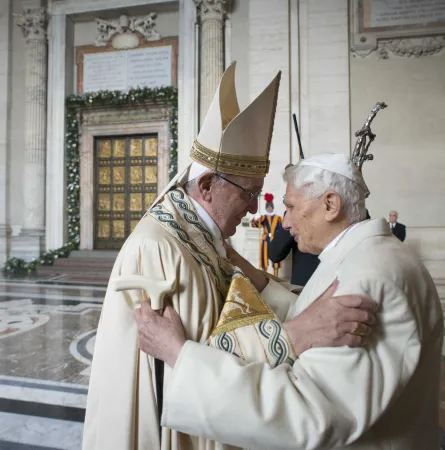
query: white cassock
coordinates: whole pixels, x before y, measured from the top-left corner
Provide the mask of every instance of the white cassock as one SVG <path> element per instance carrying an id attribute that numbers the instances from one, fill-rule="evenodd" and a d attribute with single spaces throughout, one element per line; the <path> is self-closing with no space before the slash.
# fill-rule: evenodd
<path id="1" fill-rule="evenodd" d="M 438 423 L 439 381 L 443 328 L 443 314 L 435 285 L 426 269 L 391 232 L 383 218 L 363 222 L 351 229 L 320 256 L 321 263 L 299 297 L 288 309 L 288 319 L 295 317 L 316 299 L 338 278 L 340 283 L 335 295 L 363 294 L 377 301 L 381 306 L 370 343 L 365 348 L 313 348 L 300 355 L 293 365 L 282 364 L 273 369 L 261 362 L 247 364 L 234 355 L 188 341 L 182 350 L 171 375 L 168 388 L 164 398 L 163 426 L 253 450 L 293 449 L 298 450 L 330 449 L 379 450 L 439 450 Z M 272 280 L 266 290 L 269 299 L 271 290 L 286 304 L 290 294 Z"/>
<path id="2" fill-rule="evenodd" d="M 172 306 L 180 315 L 188 339 L 203 343 L 207 340 L 218 321 L 222 306 L 230 284 L 234 268 L 221 254 L 224 250 L 209 216 L 203 219 L 197 212 L 198 208 L 181 188 L 175 188 L 166 195 L 163 202 L 154 207 L 139 223 L 120 251 L 110 277 L 139 274 L 154 280 L 177 280 L 177 288 L 172 298 Z M 151 450 L 160 449 L 154 361 L 138 349 L 138 332 L 133 310 L 143 301 L 140 290 L 117 292 L 108 287 L 106 294 L 97 333 L 88 395 L 83 442 L 83 450 Z M 220 444 L 165 428 L 162 429 L 162 450 L 230 450 L 232 446 Z M 168 387 L 171 370 L 165 365 L 164 390 Z"/>

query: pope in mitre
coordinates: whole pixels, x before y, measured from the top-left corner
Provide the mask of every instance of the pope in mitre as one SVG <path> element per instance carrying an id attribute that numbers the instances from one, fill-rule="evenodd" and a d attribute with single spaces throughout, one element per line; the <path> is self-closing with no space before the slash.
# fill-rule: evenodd
<path id="1" fill-rule="evenodd" d="M 376 309 L 375 303 L 359 296 L 333 296 L 335 285 L 326 291 L 311 308 L 290 323 L 287 333 L 280 322 L 294 297 L 290 290 L 277 291 L 280 282 L 252 272 L 244 273 L 227 259 L 224 241 L 233 234 L 245 213 L 257 213 L 259 195 L 269 168 L 269 155 L 280 77 L 279 73 L 249 106 L 240 112 L 235 91 L 235 65 L 231 64 L 224 74 L 190 153 L 193 162 L 168 185 L 128 238 L 119 254 L 112 272 L 98 328 L 93 359 L 84 430 L 83 450 L 227 450 L 233 447 L 187 433 L 160 426 L 163 395 L 172 383 L 170 367 L 140 351 L 138 345 L 138 331 L 133 312 L 146 298 L 140 288 L 147 284 L 153 307 L 167 293 L 189 340 L 237 352 L 245 358 L 267 358 L 272 367 L 291 364 L 304 349 L 316 345 L 362 345 L 366 342 Z M 247 341 L 262 333 L 261 341 L 233 350 L 238 327 Z M 222 384 L 213 393 L 217 397 L 225 390 Z M 164 345 L 174 342 L 166 335 Z"/>

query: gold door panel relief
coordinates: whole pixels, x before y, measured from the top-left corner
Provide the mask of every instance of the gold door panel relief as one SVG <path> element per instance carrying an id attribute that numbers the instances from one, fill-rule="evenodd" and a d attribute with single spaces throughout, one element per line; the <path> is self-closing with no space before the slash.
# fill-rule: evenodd
<path id="1" fill-rule="evenodd" d="M 157 183 L 157 167 L 155 166 L 145 166 L 145 183 L 154 184 L 152 183 Z"/>
<path id="2" fill-rule="evenodd" d="M 117 239 L 124 238 L 125 236 L 125 220 L 114 220 L 113 223 L 113 230 L 112 237 Z"/>
<path id="3" fill-rule="evenodd" d="M 130 196 L 130 210 L 133 211 L 140 211 L 143 209 L 142 200 L 142 193 L 131 193 Z"/>
<path id="4" fill-rule="evenodd" d="M 146 193 L 144 197 L 144 202 L 145 209 L 148 209 L 155 200 L 156 200 L 157 194 L 153 193 Z"/>
<path id="5" fill-rule="evenodd" d="M 100 158 L 110 158 L 111 156 L 111 141 L 109 140 L 104 140 L 100 142 L 99 147 L 99 154 Z"/>
<path id="6" fill-rule="evenodd" d="M 110 204 L 111 206 L 111 201 L 110 194 L 106 193 L 107 194 L 99 194 L 99 211 L 108 211 L 111 209 Z"/>
<path id="7" fill-rule="evenodd" d="M 138 135 L 136 136 L 127 136 L 95 138 L 94 233 L 94 249 L 120 249 L 125 240 L 135 227 L 141 218 L 157 197 L 158 164 L 158 142 L 157 135 Z"/>
<path id="8" fill-rule="evenodd" d="M 110 236 L 110 225 L 109 221 L 103 220 L 99 220 L 98 223 L 98 236 L 101 238 L 109 238 Z"/>
<path id="9" fill-rule="evenodd" d="M 142 156 L 142 139 L 132 139 L 130 145 L 130 156 L 133 157 L 138 157 Z"/>
<path id="10" fill-rule="evenodd" d="M 130 183 L 133 184 L 141 184 L 142 182 L 142 166 L 133 166 L 131 167 L 130 168 Z"/>
<path id="11" fill-rule="evenodd" d="M 152 156 L 156 157 L 157 155 L 157 139 L 155 138 L 145 139 L 145 150 L 144 152 L 145 156 Z"/>
<path id="12" fill-rule="evenodd" d="M 114 142 L 114 146 L 113 157 L 118 158 L 125 158 L 125 140 L 123 139 L 119 140 L 115 140 Z"/>
<path id="13" fill-rule="evenodd" d="M 113 184 L 119 185 L 120 184 L 125 184 L 125 166 L 116 166 L 118 167 L 113 167 Z"/>
<path id="14" fill-rule="evenodd" d="M 121 194 L 117 193 L 113 196 L 113 211 L 125 211 L 125 194 Z"/>
<path id="15" fill-rule="evenodd" d="M 110 183 L 110 167 L 100 167 L 99 170 L 99 184 L 102 185 L 109 185 Z"/>

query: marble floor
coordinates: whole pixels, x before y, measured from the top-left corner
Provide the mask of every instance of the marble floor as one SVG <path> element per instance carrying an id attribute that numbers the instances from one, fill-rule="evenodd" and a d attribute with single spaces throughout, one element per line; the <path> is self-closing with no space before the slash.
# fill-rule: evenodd
<path id="1" fill-rule="evenodd" d="M 105 286 L 87 286 L 79 284 L 57 284 L 56 280 L 47 279 L 0 280 L 0 450 L 80 450 L 90 370 L 96 330 L 105 291 Z"/>
<path id="2" fill-rule="evenodd" d="M 90 285 L 81 282 L 61 282 L 56 278 L 47 276 L 16 280 L 0 278 L 0 450 L 80 450 L 90 370 L 96 330 L 106 286 L 97 283 Z M 445 361 L 444 357 L 441 384 L 440 427 L 445 430 Z M 442 449 L 445 450 L 445 434 Z"/>

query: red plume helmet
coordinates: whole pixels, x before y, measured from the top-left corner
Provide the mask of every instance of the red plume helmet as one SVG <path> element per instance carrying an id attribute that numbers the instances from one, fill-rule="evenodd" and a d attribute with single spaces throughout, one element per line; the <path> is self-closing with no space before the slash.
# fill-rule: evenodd
<path id="1" fill-rule="evenodd" d="M 272 202 L 274 198 L 273 194 L 269 193 L 266 193 L 264 196 L 265 201 L 268 203 Z"/>

